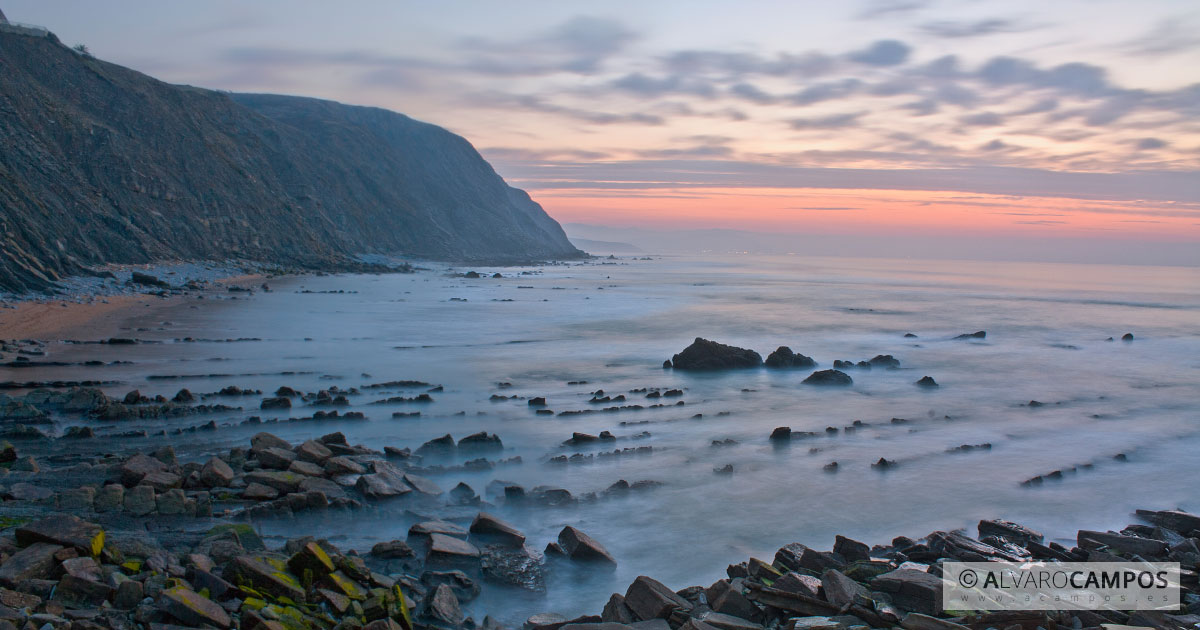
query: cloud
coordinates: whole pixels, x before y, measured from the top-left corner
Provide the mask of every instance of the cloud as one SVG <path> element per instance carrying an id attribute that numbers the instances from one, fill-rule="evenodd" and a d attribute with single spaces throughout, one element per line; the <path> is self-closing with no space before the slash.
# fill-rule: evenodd
<path id="1" fill-rule="evenodd" d="M 754 54 L 706 50 L 684 50 L 669 54 L 662 59 L 665 69 L 673 73 L 693 75 L 714 75 L 737 80 L 759 75 L 781 77 L 815 77 L 829 72 L 834 66 L 834 58 L 821 53 L 811 52 L 802 54 L 782 53 L 770 58 Z"/>
<path id="2" fill-rule="evenodd" d="M 929 5 L 928 0 L 873 0 L 866 4 L 862 10 L 857 14 L 857 19 L 864 20 L 870 20 L 896 17 L 916 13 Z"/>
<path id="3" fill-rule="evenodd" d="M 1013 20 L 996 18 L 973 21 L 939 21 L 931 22 L 921 25 L 920 30 L 931 36 L 943 38 L 963 38 L 976 37 L 1002 33 L 1026 32 L 1038 27 L 1019 23 Z"/>
<path id="4" fill-rule="evenodd" d="M 1011 148 L 1010 146 L 1001 140 L 997 139 L 992 140 L 981 147 L 981 150 L 990 152 L 1003 150 Z"/>
<path id="5" fill-rule="evenodd" d="M 1143 35 L 1126 42 L 1123 49 L 1130 54 L 1148 57 L 1157 57 L 1166 56 L 1188 51 L 1200 47 L 1200 25 L 1185 17 L 1177 16 L 1160 22 L 1152 29 Z"/>
<path id="6" fill-rule="evenodd" d="M 856 62 L 876 66 L 892 66 L 904 63 L 907 59 L 911 51 L 910 47 L 902 42 L 895 40 L 880 40 L 866 48 L 848 54 L 849 59 Z"/>
<path id="7" fill-rule="evenodd" d="M 860 118 L 868 112 L 861 112 L 835 114 L 826 116 L 807 118 L 795 118 L 788 121 L 790 128 L 797 130 L 820 129 L 834 129 L 858 126 Z"/>
<path id="8" fill-rule="evenodd" d="M 992 112 L 981 112 L 974 114 L 966 115 L 959 118 L 960 123 L 972 126 L 998 126 L 1004 124 L 1004 118 L 999 114 Z"/>
<path id="9" fill-rule="evenodd" d="M 632 113 L 615 113 L 596 111 L 572 107 L 551 103 L 536 95 L 522 95 L 493 91 L 469 94 L 462 99 L 465 104 L 477 107 L 523 111 L 533 111 L 561 116 L 597 125 L 628 124 L 655 126 L 664 124 L 664 119 L 660 116 L 638 112 Z"/>
<path id="10" fill-rule="evenodd" d="M 671 75 L 659 78 L 651 77 L 638 72 L 624 76 L 610 82 L 609 85 L 613 88 L 646 97 L 657 97 L 669 94 L 684 94 L 709 98 L 715 96 L 717 91 L 712 84 L 700 80 L 690 79 L 682 75 Z"/>
<path id="11" fill-rule="evenodd" d="M 617 20 L 584 16 L 577 16 L 544 33 L 526 39 L 508 42 L 479 38 L 468 38 L 459 42 L 459 48 L 471 58 L 463 65 L 478 72 L 489 74 L 534 76 L 562 72 L 589 75 L 599 71 L 604 61 L 621 51 L 638 37 L 637 33 Z"/>
<path id="12" fill-rule="evenodd" d="M 1158 138 L 1148 137 L 1136 141 L 1135 147 L 1140 150 L 1152 150 L 1164 148 L 1168 146 L 1168 143 Z"/>
<path id="13" fill-rule="evenodd" d="M 838 81 L 821 83 L 807 87 L 787 98 L 789 102 L 796 105 L 809 105 L 814 103 L 846 97 L 858 91 L 863 85 L 862 81 L 852 78 L 848 78 Z"/>
<path id="14" fill-rule="evenodd" d="M 1012 115 L 1027 115 L 1050 112 L 1058 109 L 1059 103 L 1057 99 L 1050 98 L 1046 98 L 1040 100 L 1033 104 L 1027 107 L 1012 113 Z"/>
<path id="15" fill-rule="evenodd" d="M 729 87 L 728 90 L 730 94 L 739 98 L 759 104 L 770 104 L 779 100 L 774 96 L 749 83 L 739 83 Z"/>

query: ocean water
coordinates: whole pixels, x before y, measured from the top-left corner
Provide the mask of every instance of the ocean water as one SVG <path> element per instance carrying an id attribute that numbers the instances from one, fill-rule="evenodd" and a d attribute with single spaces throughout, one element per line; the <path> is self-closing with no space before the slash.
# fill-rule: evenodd
<path id="1" fill-rule="evenodd" d="M 1077 528 L 1122 528 L 1135 508 L 1200 508 L 1200 269 L 1190 268 L 829 258 L 735 256 L 606 261 L 534 268 L 477 269 L 485 278 L 463 279 L 442 266 L 410 275 L 300 277 L 270 281 L 274 291 L 239 300 L 197 301 L 136 322 L 129 336 L 167 342 L 134 346 L 52 345 L 52 360 L 123 359 L 133 363 L 99 368 L 26 369 L 3 378 L 103 378 L 123 381 L 109 393 L 213 392 L 230 383 L 270 391 L 282 385 L 308 391 L 412 378 L 444 386 L 431 404 L 366 404 L 397 392 L 362 394 L 345 410 L 363 411 L 370 419 L 235 426 L 247 417 L 308 416 L 311 409 L 259 413 L 256 396 L 239 402 L 247 411 L 213 416 L 226 429 L 170 437 L 181 456 L 196 459 L 245 443 L 259 429 L 296 441 L 338 430 L 356 444 L 415 448 L 433 437 L 488 431 L 501 435 L 506 450 L 489 458 L 520 456 L 523 462 L 480 472 L 433 475 L 445 490 L 464 481 L 481 494 L 494 480 L 565 488 L 577 496 L 603 491 L 617 480 L 662 482 L 658 487 L 566 506 L 518 508 L 494 499 L 494 511 L 526 532 L 529 547 L 541 550 L 565 524 L 577 526 L 607 547 L 620 563 L 613 573 L 555 573 L 543 594 L 493 587 L 465 608 L 513 622 L 542 610 L 572 615 L 599 611 L 610 594 L 645 573 L 677 589 L 722 578 L 726 565 L 754 556 L 769 560 L 780 545 L 795 541 L 830 549 L 835 533 L 882 545 L 898 535 L 917 537 L 998 517 L 1022 522 L 1070 545 Z M 861 360 L 888 353 L 901 360 L 901 369 L 850 370 L 852 388 L 821 388 L 799 384 L 812 370 L 751 369 L 704 374 L 662 369 L 662 362 L 699 336 L 767 353 L 784 344 L 830 368 L 834 359 Z M 259 523 L 278 542 L 288 535 L 319 532 L 345 547 L 367 549 L 373 541 L 403 538 L 409 526 L 437 508 L 415 508 L 402 500 L 365 512 Z M 494 402 L 491 395 L 545 396 L 554 412 L 604 407 L 587 402 L 595 389 L 649 406 L 639 388 L 680 388 L 685 406 L 565 416 L 536 415 L 523 399 Z M 552 466 L 550 456 L 651 445 L 651 452 Z M 208 417 L 99 426 L 99 433 L 196 425 Z M 562 445 L 575 431 L 596 434 L 608 429 L 619 441 L 572 447 Z M 766 438 L 778 425 L 819 434 L 775 446 Z M 1064 478 L 1026 487 L 1021 481 L 1058 469 Z M 171 342 L 183 338 L 259 338 L 245 342 Z M 942 386 L 930 392 L 912 384 L 927 374 Z M 960 445 L 985 443 L 990 450 L 946 452 Z M 986 330 L 986 339 L 956 340 L 956 334 Z M 156 440 L 127 440 L 122 448 L 149 448 Z M 885 471 L 870 466 L 881 456 L 899 464 Z M 419 411 L 420 418 L 391 419 L 392 411 Z M 733 475 L 713 472 L 731 463 Z"/>

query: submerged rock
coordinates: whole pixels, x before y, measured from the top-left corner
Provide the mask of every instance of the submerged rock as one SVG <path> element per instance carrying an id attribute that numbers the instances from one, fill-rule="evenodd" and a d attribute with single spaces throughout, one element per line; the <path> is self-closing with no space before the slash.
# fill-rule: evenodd
<path id="1" fill-rule="evenodd" d="M 930 376 L 926 375 L 914 383 L 917 386 L 925 388 L 936 388 L 940 385 Z"/>
<path id="2" fill-rule="evenodd" d="M 573 560 L 587 562 L 595 562 L 614 566 L 618 565 L 616 559 L 599 543 L 583 532 L 571 526 L 567 526 L 559 533 L 558 543 L 565 554 Z"/>
<path id="3" fill-rule="evenodd" d="M 967 333 L 961 334 L 955 337 L 955 339 L 981 339 L 986 338 L 987 332 L 981 330 L 973 333 Z"/>
<path id="4" fill-rule="evenodd" d="M 764 364 L 768 367 L 777 368 L 786 368 L 795 367 L 799 368 L 812 367 L 816 366 L 816 362 L 810 357 L 800 354 L 794 353 L 788 346 L 780 346 L 767 357 Z"/>
<path id="5" fill-rule="evenodd" d="M 827 386 L 848 386 L 853 384 L 852 378 L 843 372 L 835 369 L 829 369 L 814 372 L 803 381 L 803 384 Z"/>
<path id="6" fill-rule="evenodd" d="M 723 344 L 698 337 L 689 347 L 672 357 L 671 364 L 675 369 L 694 370 L 713 370 L 756 367 L 763 363 L 762 356 L 752 350 Z"/>

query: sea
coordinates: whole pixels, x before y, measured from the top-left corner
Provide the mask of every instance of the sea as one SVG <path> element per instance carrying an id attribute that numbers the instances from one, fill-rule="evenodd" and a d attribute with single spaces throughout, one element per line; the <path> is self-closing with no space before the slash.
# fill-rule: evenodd
<path id="1" fill-rule="evenodd" d="M 209 399 L 243 409 L 204 416 L 94 424 L 100 437 L 141 428 L 169 435 L 98 443 L 116 452 L 173 444 L 181 460 L 201 461 L 267 430 L 294 443 L 339 430 L 354 444 L 416 449 L 432 438 L 494 432 L 504 444 L 489 460 L 518 458 L 482 471 L 456 468 L 479 453 L 425 458 L 449 470 L 426 475 L 447 491 L 464 482 L 486 502 L 481 508 L 415 506 L 401 499 L 354 512 L 306 513 L 291 519 L 259 519 L 254 524 L 274 546 L 302 533 L 327 537 L 341 548 L 365 551 L 375 542 L 401 538 L 420 520 L 446 518 L 465 524 L 476 508 L 492 512 L 525 532 L 528 547 L 539 554 L 569 524 L 601 543 L 619 563 L 614 571 L 553 564 L 541 591 L 485 585 L 482 596 L 463 605 L 467 613 L 517 625 L 532 613 L 592 614 L 641 574 L 678 589 L 724 578 L 727 566 L 755 557 L 770 561 L 776 549 L 792 541 L 829 550 L 837 533 L 872 544 L 959 528 L 973 535 L 979 519 L 1002 518 L 1023 523 L 1070 547 L 1078 529 L 1122 529 L 1137 508 L 1200 510 L 1200 268 L 748 255 L 649 256 L 524 267 L 454 267 L 429 263 L 412 274 L 304 276 L 268 279 L 270 290 L 211 297 L 136 316 L 122 335 L 148 342 L 135 345 L 50 344 L 52 360 L 126 362 L 98 367 L 27 368 L 4 379 L 112 379 L 109 395 L 214 392 L 229 384 L 270 393 L 282 385 L 304 391 L 361 388 L 340 411 L 362 411 L 366 420 L 279 421 L 317 409 L 258 410 L 260 396 Z M 662 367 L 698 337 L 768 353 L 781 345 L 813 358 L 818 367 L 690 372 Z M 900 367 L 849 368 L 851 387 L 802 385 L 811 371 L 892 354 Z M 504 485 L 565 488 L 578 500 L 553 506 L 505 501 Z M 399 393 L 411 397 L 438 385 L 431 402 L 370 403 L 391 396 L 361 387 L 401 379 L 431 384 Z M 569 446 L 574 432 L 597 435 L 606 430 L 617 439 Z M 617 481 L 650 481 L 626 492 L 605 492 Z M 772 443 L 770 433 L 783 425 L 793 430 L 792 440 Z M 58 452 L 98 447 L 64 440 L 52 446 Z M 219 430 L 172 433 L 212 419 Z M 551 414 L 537 414 L 530 397 L 545 397 Z M 645 398 L 653 390 L 679 389 L 680 397 Z M 915 386 L 924 375 L 936 380 L 936 389 Z M 589 402 L 622 394 L 625 402 Z"/>

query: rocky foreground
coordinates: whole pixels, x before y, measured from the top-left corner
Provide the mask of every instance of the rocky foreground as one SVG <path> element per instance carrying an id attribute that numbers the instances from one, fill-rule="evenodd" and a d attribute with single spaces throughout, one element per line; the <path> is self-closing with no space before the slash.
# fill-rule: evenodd
<path id="1" fill-rule="evenodd" d="M 0 629 L 137 628 L 211 627 L 280 630 L 351 628 L 499 628 L 495 620 L 464 617 L 462 606 L 489 584 L 526 585 L 553 577 L 554 567 L 569 562 L 573 570 L 606 571 L 619 561 L 585 533 L 567 526 L 542 554 L 527 547 L 525 534 L 488 512 L 478 511 L 468 527 L 445 521 L 418 522 L 405 540 L 380 541 L 368 550 L 341 550 L 315 532 L 269 550 L 252 526 L 237 521 L 250 515 L 292 513 L 302 510 L 367 509 L 376 501 L 446 495 L 460 507 L 484 506 L 465 485 L 445 493 L 433 483 L 389 461 L 420 457 L 403 449 L 380 452 L 348 444 L 339 433 L 294 445 L 262 432 L 245 448 L 199 463 L 179 463 L 170 448 L 58 469 L 52 481 L 9 483 L 0 506 Z M 1138 511 L 1144 522 L 1118 532 L 1079 530 L 1075 547 L 1062 546 L 1019 524 L 996 520 L 980 521 L 976 540 L 960 532 L 934 532 L 919 540 L 902 537 L 875 547 L 839 535 L 828 552 L 799 543 L 786 544 L 769 562 L 756 558 L 727 567 L 728 579 L 675 591 L 648 576 L 638 577 L 623 594 L 616 592 L 598 614 L 571 619 L 550 612 L 531 615 L 526 630 L 859 630 L 900 627 L 909 630 L 1097 628 L 1109 624 L 1182 629 L 1200 623 L 1200 516 L 1177 511 Z M 941 611 L 939 561 L 1031 560 L 1068 561 L 1173 561 L 1182 564 L 1183 610 L 1172 612 L 1009 612 L 973 615 Z M 0 455 L 8 480 L 38 478 L 39 463 L 3 444 Z M 227 522 L 199 531 L 163 525 L 214 514 Z M 482 434 L 462 439 L 455 447 L 489 449 L 496 437 Z M 504 493 L 523 498 L 525 490 L 514 487 Z"/>

